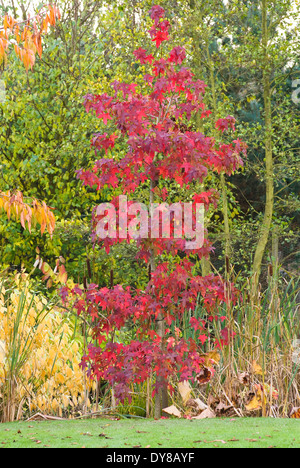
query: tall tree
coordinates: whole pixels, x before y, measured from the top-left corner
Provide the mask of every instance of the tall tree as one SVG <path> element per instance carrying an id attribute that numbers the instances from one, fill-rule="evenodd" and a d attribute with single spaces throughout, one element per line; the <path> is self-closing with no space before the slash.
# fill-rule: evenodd
<path id="1" fill-rule="evenodd" d="M 170 377 L 179 374 L 181 380 L 206 378 L 201 349 L 207 340 L 204 316 L 199 319 L 192 315 L 196 310 L 198 293 L 202 296 L 204 309 L 211 319 L 219 320 L 216 311 L 219 304 L 235 300 L 235 289 L 232 284 L 233 297 L 228 298 L 224 282 L 217 276 L 200 277 L 194 274 L 193 254 L 202 258 L 211 250 L 208 242 L 191 245 L 186 240 L 193 237 L 190 226 L 178 235 L 178 226 L 186 222 L 186 203 L 180 202 L 172 230 L 177 234 L 172 238 L 162 222 L 163 235 L 153 233 L 153 219 L 136 218 L 137 211 L 143 212 L 143 206 L 138 203 L 138 211 L 131 200 L 124 208 L 122 199 L 115 197 L 110 204 L 94 208 L 94 240 L 100 242 L 107 251 L 116 243 L 137 241 L 139 258 L 149 262 L 151 279 L 144 291 L 124 290 L 121 285 L 101 290 L 95 285 L 86 285 L 85 291 L 78 287 L 63 290 L 63 297 L 75 296 L 75 307 L 79 314 L 85 312 L 93 317 L 96 345 L 91 345 L 83 361 L 90 364 L 93 374 L 110 382 L 118 398 L 123 400 L 128 394 L 128 383 L 142 383 L 156 373 L 156 392 L 155 417 L 160 418 L 163 405 L 167 404 L 166 386 Z M 152 216 L 154 200 L 168 199 L 167 180 L 174 180 L 185 189 L 185 196 L 190 199 L 191 217 L 197 225 L 195 235 L 200 234 L 199 215 L 196 203 L 208 206 L 216 203 L 214 191 L 194 193 L 194 188 L 206 178 L 209 170 L 230 175 L 242 165 L 242 156 L 245 152 L 245 145 L 239 140 L 224 143 L 187 128 L 193 114 L 201 112 L 203 120 L 210 114 L 203 103 L 205 84 L 200 80 L 194 80 L 190 70 L 182 66 L 187 54 L 182 46 L 168 47 L 170 25 L 161 6 L 152 6 L 150 13 L 153 23 L 149 33 L 156 47 L 156 52 L 139 47 L 134 53 L 139 67 L 147 67 L 143 85 L 113 81 L 111 94 L 87 95 L 85 99 L 86 110 L 94 114 L 108 128 L 106 133 L 96 133 L 91 142 L 99 152 L 106 156 L 96 161 L 93 170 L 80 169 L 78 176 L 86 185 L 101 190 L 106 186 L 118 187 L 122 194 L 139 195 L 138 189 L 146 185 L 150 189 L 149 209 Z M 124 328 L 129 318 L 133 318 L 140 339 L 123 345 L 115 342 L 116 332 Z M 173 331 L 176 320 L 181 320 L 187 308 L 190 312 L 190 324 L 200 336 L 188 340 L 180 338 L 180 331 Z M 222 133 L 234 126 L 234 119 L 228 117 L 215 122 L 216 128 Z M 116 140 L 126 141 L 127 152 L 123 157 L 115 153 Z M 180 251 L 184 259 L 175 260 Z M 231 336 L 227 328 L 223 336 Z M 110 218 L 106 210 L 113 214 Z"/>

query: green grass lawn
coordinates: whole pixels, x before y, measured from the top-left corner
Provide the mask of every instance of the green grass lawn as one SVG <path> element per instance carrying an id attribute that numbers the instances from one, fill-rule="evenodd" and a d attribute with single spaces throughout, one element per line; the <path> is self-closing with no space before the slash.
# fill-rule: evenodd
<path id="1" fill-rule="evenodd" d="M 24 422 L 0 424 L 0 448 L 41 448 L 45 447 L 56 448 L 185 448 L 270 448 L 300 448 L 300 421 L 284 419 L 260 419 L 256 418 L 242 419 L 237 419 L 189 420 L 155 420 L 128 419 L 117 421 L 106 419 L 99 419 L 59 421 Z"/>

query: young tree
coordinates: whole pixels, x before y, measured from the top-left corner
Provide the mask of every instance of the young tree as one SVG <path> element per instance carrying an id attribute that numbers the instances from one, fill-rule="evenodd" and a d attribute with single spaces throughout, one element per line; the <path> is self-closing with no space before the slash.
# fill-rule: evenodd
<path id="1" fill-rule="evenodd" d="M 232 338 L 224 316 L 219 316 L 218 308 L 220 304 L 234 302 L 237 295 L 235 288 L 214 275 L 205 277 L 197 276 L 195 260 L 209 254 L 211 247 L 208 241 L 191 246 L 188 241 L 195 233 L 195 225 L 199 230 L 198 205 L 204 205 L 206 209 L 217 203 L 215 190 L 194 194 L 195 183 L 203 182 L 210 170 L 230 175 L 243 164 L 241 155 L 246 153 L 246 145 L 238 139 L 226 144 L 188 128 L 188 124 L 194 113 L 200 113 L 203 119 L 211 113 L 202 103 L 206 85 L 200 80 L 194 80 L 192 72 L 181 65 L 186 57 L 184 47 L 168 47 L 171 24 L 165 17 L 165 9 L 156 5 L 151 8 L 150 14 L 153 24 L 149 32 L 156 51 L 139 48 L 134 54 L 141 67 L 149 68 L 142 86 L 115 81 L 112 85 L 112 94 L 86 95 L 84 106 L 109 128 L 106 133 L 96 133 L 91 141 L 96 151 L 112 156 L 97 160 L 92 171 L 82 169 L 77 172 L 83 183 L 100 191 L 105 187 L 118 188 L 123 196 L 132 193 L 137 201 L 142 189 L 148 187 L 150 212 L 153 216 L 153 202 L 170 201 L 167 181 L 175 181 L 185 191 L 187 203 L 178 202 L 181 209 L 179 216 L 174 215 L 171 231 L 160 238 L 153 238 L 153 224 L 143 224 L 130 200 L 125 218 L 120 197 L 113 198 L 111 206 L 117 216 L 107 230 L 108 215 L 101 206 L 93 211 L 93 239 L 109 251 L 114 244 L 125 242 L 136 242 L 139 249 L 138 258 L 149 263 L 149 283 L 145 290 L 123 289 L 121 285 L 102 289 L 93 284 L 72 289 L 62 288 L 63 300 L 73 300 L 78 314 L 91 317 L 94 327 L 94 340 L 83 359 L 83 366 L 90 365 L 90 370 L 97 378 L 109 381 L 118 400 L 130 397 L 129 384 L 143 382 L 155 375 L 155 417 L 159 418 L 163 407 L 167 404 L 167 386 L 177 374 L 181 380 L 205 382 L 210 379 L 212 363 L 205 365 L 204 345 L 211 339 L 211 345 L 222 346 Z M 221 340 L 213 340 L 208 331 L 207 320 L 221 320 L 225 322 Z M 184 212 L 188 201 L 193 222 L 190 230 L 186 229 L 181 237 L 177 234 L 178 225 L 184 224 Z M 118 334 L 133 322 L 137 338 L 121 343 L 117 340 Z M 189 317 L 189 326 L 196 332 L 189 339 L 185 338 L 178 326 L 186 313 Z M 216 121 L 216 127 L 222 135 L 229 129 L 234 129 L 234 119 L 230 117 Z M 114 149 L 117 138 L 127 143 L 128 151 L 125 157 L 119 158 Z M 203 308 L 203 316 L 195 317 L 200 303 Z"/>

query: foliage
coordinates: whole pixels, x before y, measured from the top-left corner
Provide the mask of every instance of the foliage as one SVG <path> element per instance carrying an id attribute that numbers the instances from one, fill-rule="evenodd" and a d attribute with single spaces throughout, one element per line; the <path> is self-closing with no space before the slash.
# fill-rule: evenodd
<path id="1" fill-rule="evenodd" d="M 35 249 L 38 247 L 44 259 L 53 263 L 61 254 L 67 261 L 69 274 L 83 282 L 86 259 L 91 256 L 92 247 L 89 234 L 90 213 L 89 206 L 107 197 L 107 193 L 96 194 L 82 186 L 75 176 L 75 169 L 84 165 L 88 165 L 94 157 L 94 151 L 85 143 L 94 129 L 93 119 L 85 111 L 82 105 L 82 98 L 87 88 L 94 91 L 105 85 L 108 68 L 106 63 L 109 34 L 114 22 L 103 15 L 100 2 L 91 5 L 91 2 L 73 2 L 73 7 L 69 10 L 65 8 L 65 1 L 57 3 L 61 12 L 61 19 L 45 34 L 42 59 L 36 61 L 33 70 L 27 73 L 23 66 L 12 53 L 1 77 L 6 87 L 6 101 L 0 104 L 0 138 L 1 174 L 0 189 L 4 192 L 14 189 L 23 193 L 24 198 L 29 204 L 32 197 L 44 201 L 55 210 L 56 229 L 52 238 L 46 233 L 41 240 L 33 228 L 31 237 L 13 220 L 8 224 L 5 216 L 1 217 L 1 260 L 3 267 L 22 268 L 22 263 L 29 272 L 35 260 Z M 98 267 L 99 272 L 99 280 L 103 282 L 102 267 Z M 102 259 L 100 255 L 95 259 L 98 266 Z"/>
<path id="2" fill-rule="evenodd" d="M 298 183 L 299 164 L 298 147 L 298 127 L 299 107 L 292 99 L 292 82 L 298 76 L 299 58 L 297 47 L 299 20 L 299 12 L 293 1 L 273 2 L 267 1 L 243 2 L 242 6 L 235 2 L 225 2 L 197 0 L 191 2 L 183 2 L 186 6 L 187 12 L 183 20 L 186 27 L 186 33 L 192 40 L 192 69 L 215 90 L 216 106 L 218 113 L 226 106 L 237 118 L 237 130 L 239 135 L 248 145 L 248 161 L 242 174 L 234 175 L 230 182 L 233 186 L 233 193 L 239 203 L 242 216 L 233 217 L 234 223 L 230 222 L 230 233 L 232 244 L 232 262 L 236 267 L 236 271 L 244 271 L 239 265 L 239 255 L 235 253 L 239 248 L 247 259 L 246 266 L 247 271 L 259 270 L 259 264 L 263 257 L 264 274 L 261 279 L 265 287 L 267 275 L 266 262 L 272 262 L 274 238 L 280 237 L 279 255 L 283 261 L 285 256 L 297 259 L 295 251 L 286 244 L 284 239 L 289 238 L 293 243 L 291 229 L 296 232 L 299 239 L 299 222 L 295 222 L 295 199 L 299 190 Z M 217 222 L 211 225 L 210 230 L 220 238 L 220 225 L 218 217 Z M 250 248 L 241 249 L 241 234 L 245 244 L 252 237 Z M 261 216 L 268 204 L 267 219 Z M 219 271 L 219 262 L 212 258 L 214 265 Z M 290 210 L 288 224 L 283 223 L 287 218 L 287 210 Z M 285 268 L 289 267 L 288 263 L 285 259 Z M 270 95 L 266 99 L 266 90 Z M 255 251 L 257 257 L 254 265 Z M 274 197 L 270 195 L 274 189 Z M 267 225 L 271 228 L 266 232 Z M 230 216 L 233 210 L 229 208 Z"/>
<path id="3" fill-rule="evenodd" d="M 33 412 L 42 412 L 63 415 L 88 403 L 84 394 L 85 380 L 83 373 L 80 367 L 80 342 L 77 341 L 72 322 L 67 318 L 62 316 L 62 310 L 56 306 L 55 302 L 48 299 L 40 293 L 35 292 L 33 282 L 25 273 L 2 279 L 0 302 L 0 341 L 1 345 L 0 390 L 0 408 L 2 421 L 13 421 Z"/>
<path id="4" fill-rule="evenodd" d="M 47 33 L 49 26 L 55 26 L 56 21 L 60 19 L 60 14 L 59 9 L 55 6 L 50 5 L 46 6 L 42 6 L 34 18 L 27 18 L 22 22 L 7 14 L 1 19 L 0 36 L 0 61 L 2 62 L 7 60 L 7 50 L 13 43 L 16 55 L 23 63 L 27 71 L 34 66 L 36 54 L 38 54 L 41 58 L 43 49 L 42 44 L 42 38 L 43 34 Z"/>
<path id="5" fill-rule="evenodd" d="M 297 338 L 300 334 L 299 319 L 299 304 L 296 297 L 299 292 L 299 280 L 277 280 L 278 271 L 270 269 L 268 288 L 264 291 L 257 292 L 249 280 L 245 282 L 241 289 L 242 297 L 229 315 L 232 330 L 235 334 L 235 338 L 227 348 L 221 351 L 220 367 L 208 389 L 207 400 L 214 410 L 218 404 L 223 405 L 223 416 L 227 416 L 234 407 L 240 411 L 240 416 L 255 415 L 260 415 L 272 417 L 289 417 L 292 407 L 299 407 L 299 350 Z M 213 323 L 214 333 L 218 336 L 220 332 L 218 324 Z"/>
<path id="6" fill-rule="evenodd" d="M 55 224 L 55 218 L 50 208 L 43 202 L 33 199 L 31 206 L 24 202 L 23 194 L 20 191 L 13 194 L 9 192 L 0 194 L 0 211 L 5 211 L 9 220 L 12 217 L 19 221 L 21 225 L 24 229 L 28 228 L 31 233 L 32 223 L 39 224 L 41 227 L 41 234 L 43 235 L 46 229 L 51 237 L 53 235 Z"/>
<path id="7" fill-rule="evenodd" d="M 7 51 L 13 43 L 16 54 L 23 63 L 27 73 L 30 66 L 32 70 L 35 61 L 35 57 L 37 53 L 42 57 L 42 35 L 47 32 L 49 25 L 55 26 L 56 20 L 60 18 L 60 13 L 56 6 L 49 5 L 44 13 L 44 6 L 39 12 L 32 21 L 29 17 L 21 23 L 14 18 L 6 13 L 1 22 L 3 21 L 3 25 L 0 29 L 0 63 L 6 63 L 7 59 Z M 55 220 L 51 211 L 44 202 L 33 199 L 29 205 L 24 202 L 23 194 L 18 191 L 11 192 L 9 191 L 3 192 L 0 188 L 0 211 L 5 211 L 10 220 L 12 214 L 16 220 L 20 222 L 23 228 L 27 226 L 30 232 L 32 224 L 40 224 L 42 235 L 46 228 L 52 237 L 55 224 Z"/>
<path id="8" fill-rule="evenodd" d="M 132 291 L 119 285 L 111 289 L 99 289 L 94 283 L 84 288 L 62 288 L 63 299 L 74 296 L 74 306 L 78 315 L 89 316 L 93 324 L 93 336 L 98 345 L 90 344 L 87 356 L 83 358 L 84 365 L 90 362 L 92 375 L 110 382 L 118 400 L 124 401 L 125 397 L 130 397 L 129 388 L 130 383 L 142 383 L 156 374 L 155 392 L 159 394 L 167 381 L 171 385 L 171 377 L 179 373 L 181 380 L 201 381 L 206 372 L 201 347 L 208 339 L 205 328 L 205 320 L 191 317 L 190 324 L 198 334 L 194 339 L 186 340 L 170 329 L 176 319 L 182 317 L 186 309 L 194 311 L 197 305 L 198 294 L 202 298 L 209 320 L 218 319 L 213 313 L 219 303 L 236 300 L 237 292 L 231 284 L 231 298 L 226 297 L 223 280 L 212 275 L 206 278 L 195 276 L 192 263 L 187 259 L 175 262 L 162 262 L 156 266 L 156 260 L 164 253 L 175 255 L 180 251 L 186 251 L 187 257 L 193 253 L 201 257 L 211 250 L 207 243 L 194 249 L 185 249 L 185 239 L 145 239 L 138 233 L 130 234 L 128 219 L 124 236 L 119 228 L 116 236 L 104 236 L 103 245 L 108 253 L 111 246 L 125 241 L 129 243 L 138 237 L 138 257 L 150 263 L 151 279 L 145 290 Z M 121 189 L 123 194 L 136 193 L 139 186 L 150 186 L 150 200 L 166 198 L 167 190 L 156 190 L 159 179 L 175 180 L 182 188 L 190 185 L 195 180 L 203 181 L 209 170 L 231 174 L 242 165 L 241 153 L 245 154 L 246 146 L 239 140 L 226 144 L 220 144 L 198 132 L 186 131 L 185 122 L 189 122 L 193 112 L 201 112 L 203 119 L 210 115 L 203 103 L 205 84 L 199 80 L 193 81 L 193 73 L 181 66 L 186 56 L 184 48 L 175 46 L 164 59 L 161 53 L 158 57 L 142 48 L 135 51 L 136 60 L 143 65 L 148 63 L 152 73 L 144 75 L 144 86 L 115 82 L 111 85 L 115 95 L 87 95 L 85 99 L 86 110 L 93 113 L 108 126 L 117 128 L 114 133 L 95 134 L 91 142 L 98 152 L 110 153 L 112 157 L 99 159 L 92 170 L 79 170 L 78 177 L 87 185 L 101 191 L 105 186 Z M 159 6 L 153 6 L 150 13 L 153 24 L 149 32 L 158 52 L 162 44 L 169 40 L 170 23 L 165 18 L 165 10 Z M 130 321 L 134 323 L 138 340 L 134 339 L 127 343 L 118 342 L 117 335 Z M 195 210 L 195 203 L 201 203 L 208 207 L 215 202 L 215 192 L 196 193 L 191 199 Z M 114 148 L 118 138 L 126 140 L 129 151 L 123 158 L 114 157 Z M 216 121 L 216 128 L 222 132 L 234 129 L 234 119 L 230 116 Z M 104 218 L 94 209 L 94 239 L 97 243 L 98 226 Z M 229 342 L 226 338 L 216 343 L 221 346 Z M 114 198 L 112 202 L 117 207 L 118 199 Z"/>

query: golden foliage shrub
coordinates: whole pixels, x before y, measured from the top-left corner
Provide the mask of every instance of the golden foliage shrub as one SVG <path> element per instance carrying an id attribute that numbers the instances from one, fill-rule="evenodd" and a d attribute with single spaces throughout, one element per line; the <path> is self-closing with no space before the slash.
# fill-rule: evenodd
<path id="1" fill-rule="evenodd" d="M 74 326 L 70 318 L 64 317 L 61 310 L 42 295 L 33 291 L 33 285 L 28 275 L 20 274 L 7 281 L 3 281 L 0 290 L 0 411 L 2 415 L 2 420 L 9 421 L 22 418 L 25 413 L 39 412 L 61 416 L 78 406 L 85 404 L 89 407 L 90 403 L 85 396 L 90 389 L 92 384 L 87 381 L 80 366 L 81 357 L 79 340 L 74 339 Z"/>

